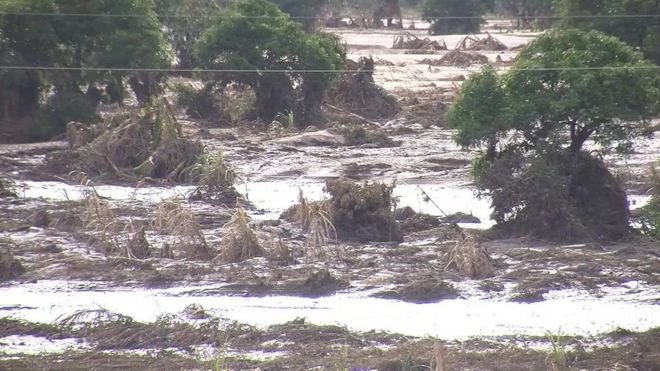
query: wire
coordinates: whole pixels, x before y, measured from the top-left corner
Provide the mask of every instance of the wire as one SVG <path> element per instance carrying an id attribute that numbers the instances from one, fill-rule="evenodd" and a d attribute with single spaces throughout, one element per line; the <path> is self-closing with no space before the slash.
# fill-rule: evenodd
<path id="1" fill-rule="evenodd" d="M 195 72 L 204 73 L 255 73 L 260 74 L 277 73 L 365 73 L 369 70 L 341 70 L 287 69 L 267 69 L 263 70 L 255 69 L 186 69 L 164 68 L 126 68 L 104 67 L 69 67 L 47 66 L 4 66 L 0 65 L 0 70 L 27 70 L 50 71 L 86 71 L 97 72 L 101 71 L 112 72 L 152 72 L 175 73 L 191 73 Z M 550 67 L 528 68 L 517 68 L 516 71 L 560 71 L 581 70 L 585 71 L 596 70 L 655 70 L 660 69 L 659 65 L 644 65 L 640 66 L 610 66 L 588 67 Z M 469 68 L 443 68 L 444 71 L 448 71 L 465 72 Z M 510 69 L 507 67 L 498 69 Z"/>
<path id="2" fill-rule="evenodd" d="M 536 16 L 485 17 L 481 16 L 448 16 L 421 18 L 405 18 L 403 19 L 413 21 L 430 19 L 435 20 L 462 19 L 466 20 L 473 19 L 501 20 L 524 19 L 588 19 L 611 18 L 660 18 L 660 14 L 597 14 L 595 15 L 584 15 L 546 16 L 542 15 Z M 96 17 L 119 18 L 145 18 L 150 15 L 145 14 L 132 14 L 94 13 L 62 13 L 40 12 L 22 12 L 0 11 L 0 15 L 23 16 L 48 17 Z M 154 14 L 158 18 L 172 18 L 195 19 L 222 18 L 268 19 L 273 18 L 277 18 L 280 16 L 254 16 L 232 15 L 207 15 L 203 16 L 191 15 L 167 14 Z M 346 16 L 328 17 L 304 16 L 289 16 L 290 19 L 319 19 L 352 18 L 355 16 L 345 15 Z M 389 17 L 375 17 L 379 19 L 386 19 Z"/>

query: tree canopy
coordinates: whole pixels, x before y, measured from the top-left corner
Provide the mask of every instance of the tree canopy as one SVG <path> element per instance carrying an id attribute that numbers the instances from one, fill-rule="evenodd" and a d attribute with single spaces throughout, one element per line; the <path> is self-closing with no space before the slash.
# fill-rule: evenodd
<path id="1" fill-rule="evenodd" d="M 638 52 L 618 39 L 596 31 L 555 30 L 542 35 L 522 50 L 511 69 L 499 77 L 491 66 L 471 76 L 464 84 L 455 103 L 448 112 L 447 121 L 458 130 L 454 140 L 466 147 L 479 147 L 486 144 L 487 150 L 475 163 L 473 170 L 477 187 L 492 199 L 493 217 L 500 225 L 548 238 L 570 239 L 588 236 L 615 239 L 624 236 L 629 228 L 627 199 L 624 191 L 602 162 L 583 150 L 585 143 L 589 138 L 603 150 L 614 148 L 623 152 L 631 150 L 634 139 L 644 134 L 649 119 L 660 111 L 660 72 Z"/>
<path id="2" fill-rule="evenodd" d="M 482 17 L 484 10 L 483 3 L 479 0 L 426 0 L 423 8 L 422 17 L 426 20 L 432 23 L 429 32 L 434 35 L 445 34 L 475 33 L 479 31 L 480 25 L 483 21 Z M 457 18 L 445 18 L 447 17 L 459 17 Z"/>
<path id="3" fill-rule="evenodd" d="M 33 113 L 39 106 L 40 93 L 54 87 L 55 95 L 66 94 L 80 96 L 88 92 L 89 103 L 94 106 L 98 101 L 101 87 L 115 99 L 122 99 L 123 77 L 130 76 L 131 87 L 146 90 L 149 78 L 127 70 L 133 68 L 156 68 L 169 66 L 169 56 L 161 32 L 161 26 L 154 13 L 154 4 L 152 0 L 92 0 L 83 2 L 75 0 L 2 0 L 0 6 L 3 11 L 18 13 L 52 13 L 56 16 L 47 16 L 23 14 L 7 14 L 0 16 L 0 58 L 4 64 L 18 66 L 74 68 L 66 71 L 12 70 L 0 70 L 0 108 L 3 118 L 20 117 Z M 139 16 L 125 17 L 105 17 L 73 16 L 69 14 L 131 14 Z M 127 71 L 86 70 L 90 68 L 121 68 Z M 71 99 L 58 99 L 54 96 L 53 102 L 65 104 Z"/>
<path id="4" fill-rule="evenodd" d="M 586 30 L 598 30 L 617 37 L 623 41 L 643 51 L 646 57 L 660 65 L 660 18 L 652 15 L 660 14 L 660 1 L 654 0 L 556 0 L 556 8 L 560 16 L 568 16 L 562 20 L 563 26 L 576 27 Z M 574 17 L 577 16 L 591 16 L 594 15 L 603 17 Z"/>
<path id="5" fill-rule="evenodd" d="M 564 144 L 563 131 L 570 134 L 569 147 L 574 151 L 580 151 L 585 141 L 590 138 L 607 148 L 616 143 L 621 150 L 629 149 L 630 141 L 645 130 L 648 119 L 658 112 L 660 97 L 660 78 L 658 72 L 641 54 L 617 39 L 596 31 L 586 32 L 575 30 L 555 30 L 542 35 L 522 50 L 511 70 L 498 78 L 493 69 L 488 68 L 470 77 L 461 91 L 456 103 L 448 112 L 448 120 L 458 129 L 457 142 L 466 146 L 477 146 L 506 135 L 511 130 L 516 131 L 526 146 L 533 146 L 540 141 Z"/>
<path id="6" fill-rule="evenodd" d="M 345 56 L 345 51 L 338 38 L 324 33 L 306 34 L 298 23 L 294 22 L 275 5 L 265 0 L 241 0 L 229 6 L 195 46 L 195 53 L 202 66 L 213 69 L 234 70 L 216 74 L 212 79 L 221 85 L 237 83 L 252 87 L 256 95 L 258 116 L 268 123 L 279 113 L 292 112 L 299 107 L 298 111 L 303 114 L 303 120 L 318 108 L 323 92 L 327 89 L 335 74 L 331 72 L 315 73 L 305 73 L 304 70 L 331 71 L 341 69 Z M 301 96 L 304 104 L 296 105 L 297 96 Z"/>

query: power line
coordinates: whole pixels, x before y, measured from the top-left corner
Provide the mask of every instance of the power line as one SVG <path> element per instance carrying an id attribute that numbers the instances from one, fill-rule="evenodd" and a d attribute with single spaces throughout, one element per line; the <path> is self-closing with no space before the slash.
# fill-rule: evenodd
<path id="1" fill-rule="evenodd" d="M 453 19 L 464 20 L 476 19 L 499 20 L 524 19 L 598 19 L 621 18 L 638 18 L 642 19 L 649 18 L 660 18 L 660 14 L 597 14 L 595 15 L 573 15 L 555 16 L 549 15 L 527 16 L 494 17 L 472 16 L 447 16 L 423 18 L 403 18 L 407 20 L 416 21 L 429 19 L 436 20 L 449 20 Z M 126 13 L 122 14 L 112 13 L 63 13 L 41 12 L 24 12 L 0 11 L 0 15 L 19 16 L 50 17 L 77 17 L 122 18 L 145 18 L 150 15 L 145 14 L 134 14 Z M 233 18 L 256 19 L 265 19 L 278 18 L 278 16 L 272 16 L 222 15 L 191 15 L 169 14 L 154 14 L 158 18 L 206 19 L 213 18 Z M 330 17 L 302 16 L 288 16 L 292 19 L 333 19 L 337 18 L 342 19 L 355 17 L 350 15 Z M 375 17 L 379 19 L 386 19 L 389 17 Z"/>
<path id="2" fill-rule="evenodd" d="M 51 71 L 110 72 L 143 72 L 166 73 L 253 73 L 261 74 L 278 73 L 364 73 L 372 71 L 363 69 L 351 70 L 297 69 L 200 69 L 153 68 L 130 68 L 108 67 L 69 67 L 47 66 L 4 66 L 0 65 L 0 70 L 26 70 Z M 574 70 L 579 71 L 616 70 L 659 70 L 660 66 L 656 65 L 641 65 L 637 66 L 619 66 L 551 67 L 525 68 L 516 68 L 516 71 L 537 71 L 541 72 L 550 71 L 570 71 Z M 445 71 L 465 72 L 469 68 L 441 68 Z M 508 70 L 510 67 L 496 68 L 502 70 Z"/>

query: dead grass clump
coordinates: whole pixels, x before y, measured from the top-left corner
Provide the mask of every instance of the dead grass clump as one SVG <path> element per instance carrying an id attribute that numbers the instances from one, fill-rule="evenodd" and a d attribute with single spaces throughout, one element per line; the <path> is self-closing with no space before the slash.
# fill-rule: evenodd
<path id="1" fill-rule="evenodd" d="M 339 290 L 347 287 L 348 283 L 335 277 L 327 269 L 322 269 L 320 270 L 311 272 L 306 279 L 302 286 L 302 295 L 310 297 L 318 297 L 331 294 Z"/>
<path id="2" fill-rule="evenodd" d="M 435 278 L 425 278 L 405 284 L 395 289 L 381 292 L 374 294 L 375 297 L 400 300 L 402 301 L 421 304 L 435 302 L 446 299 L 452 299 L 458 297 L 458 292 L 451 284 Z"/>
<path id="3" fill-rule="evenodd" d="M 21 263 L 17 260 L 14 257 L 9 251 L 0 250 L 0 281 L 10 280 L 14 279 L 24 273 L 25 269 Z"/>
<path id="4" fill-rule="evenodd" d="M 494 276 L 494 268 L 493 263 L 485 247 L 472 236 L 460 228 L 460 233 L 454 245 L 445 255 L 444 259 L 447 263 L 444 269 L 454 269 L 460 273 L 475 279 L 482 279 Z"/>
<path id="5" fill-rule="evenodd" d="M 225 262 L 238 262 L 260 256 L 264 256 L 264 251 L 260 244 L 256 235 L 250 225 L 250 220 L 244 209 L 239 206 L 236 211 L 231 220 L 225 227 L 226 232 L 222 240 L 220 255 Z"/>
<path id="6" fill-rule="evenodd" d="M 196 164 L 189 168 L 190 174 L 189 178 L 198 186 L 193 193 L 194 197 L 207 200 L 212 200 L 234 206 L 240 195 L 234 188 L 235 174 L 229 167 L 224 160 L 223 153 L 219 150 L 215 155 L 211 156 L 206 154 L 201 155 Z"/>
<path id="7" fill-rule="evenodd" d="M 439 42 L 432 40 L 428 38 L 421 39 L 415 35 L 409 32 L 405 32 L 395 36 L 394 39 L 392 49 L 426 50 L 447 50 L 447 46 L 443 40 L 441 45 Z"/>
<path id="8" fill-rule="evenodd" d="M 402 237 L 399 226 L 394 217 L 394 202 L 392 196 L 394 186 L 376 182 L 372 183 L 357 184 L 344 179 L 326 181 L 325 189 L 332 196 L 329 202 L 329 215 L 340 239 L 349 240 L 355 240 L 363 242 L 372 241 L 401 241 Z"/>
<path id="9" fill-rule="evenodd" d="M 201 225 L 190 209 L 186 207 L 181 199 L 177 198 L 162 201 L 157 207 L 152 227 L 161 232 L 175 237 L 172 246 L 166 242 L 161 249 L 160 255 L 167 257 L 182 256 L 190 260 L 211 260 L 214 256 L 213 252 L 209 247 L 202 231 Z"/>
<path id="10" fill-rule="evenodd" d="M 418 213 L 409 207 L 404 207 L 406 208 L 396 210 L 395 215 L 396 220 L 400 223 L 402 234 L 422 231 L 434 228 L 440 226 L 441 222 L 438 217 L 422 213 Z"/>
<path id="11" fill-rule="evenodd" d="M 395 147 L 401 144 L 393 140 L 384 132 L 380 130 L 368 130 L 362 126 L 356 125 L 342 126 L 338 131 L 345 139 L 345 144 L 350 146 L 367 145 L 372 145 L 380 148 Z"/>
<path id="12" fill-rule="evenodd" d="M 91 234 L 91 241 L 93 245 L 106 254 L 112 254 L 116 253 L 121 249 L 120 232 L 122 229 L 109 203 L 100 197 L 95 188 L 92 181 L 83 173 L 78 173 L 73 175 L 79 182 L 82 187 L 83 199 L 82 224 L 85 231 Z"/>
<path id="13" fill-rule="evenodd" d="M 508 48 L 506 45 L 488 33 L 486 37 L 482 39 L 475 35 L 470 35 L 466 36 L 459 41 L 454 49 L 461 50 L 479 50 L 498 51 L 507 50 Z"/>
<path id="14" fill-rule="evenodd" d="M 201 143 L 192 141 L 183 137 L 182 129 L 166 99 L 159 99 L 140 111 L 132 111 L 111 117 L 105 123 L 101 134 L 87 145 L 82 147 L 78 150 L 83 166 L 89 174 L 113 173 L 118 176 L 126 178 L 145 177 L 164 179 L 168 181 L 185 181 L 186 170 L 197 162 L 203 151 Z"/>
<path id="15" fill-rule="evenodd" d="M 140 323 L 129 317 L 102 309 L 83 310 L 63 318 L 59 322 L 59 327 L 68 332 L 80 336 L 94 345 L 96 349 L 103 350 L 170 348 L 178 348 L 193 352 L 194 346 L 203 345 L 221 346 L 229 337 L 238 336 L 254 330 L 250 327 L 214 318 L 194 324 L 169 316 L 160 317 L 155 323 Z"/>
<path id="16" fill-rule="evenodd" d="M 467 67 L 476 64 L 484 64 L 488 63 L 488 57 L 482 54 L 465 52 L 460 50 L 452 50 L 439 59 L 431 59 L 427 58 L 420 61 L 419 64 L 426 64 L 434 66 L 444 66 Z"/>
<path id="17" fill-rule="evenodd" d="M 361 57 L 357 62 L 351 60 L 347 60 L 344 69 L 358 72 L 342 74 L 340 79 L 328 93 L 328 99 L 329 103 L 348 111 L 362 116 L 368 119 L 378 119 L 391 117 L 400 111 L 400 107 L 396 99 L 381 87 L 374 82 L 373 73 L 376 64 L 372 58 Z"/>

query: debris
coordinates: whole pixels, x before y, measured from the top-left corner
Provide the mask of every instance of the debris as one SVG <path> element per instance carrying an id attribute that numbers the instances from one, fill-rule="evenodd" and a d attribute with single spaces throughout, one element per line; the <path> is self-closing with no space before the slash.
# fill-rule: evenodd
<path id="1" fill-rule="evenodd" d="M 420 61 L 419 64 L 425 64 L 433 66 L 445 66 L 466 67 L 475 64 L 484 64 L 488 63 L 488 57 L 478 53 L 470 53 L 459 50 L 452 50 L 439 59 L 434 59 L 426 58 Z"/>
<path id="2" fill-rule="evenodd" d="M 448 48 L 443 40 L 441 45 L 439 42 L 432 40 L 428 38 L 421 39 L 415 35 L 409 32 L 404 32 L 394 37 L 392 49 L 401 49 L 424 50 L 447 50 Z"/>
<path id="3" fill-rule="evenodd" d="M 455 48 L 457 50 L 484 50 L 495 51 L 508 50 L 508 47 L 503 43 L 488 33 L 486 33 L 488 36 L 482 39 L 475 35 L 470 35 L 466 36 L 460 40 L 457 44 Z"/>

